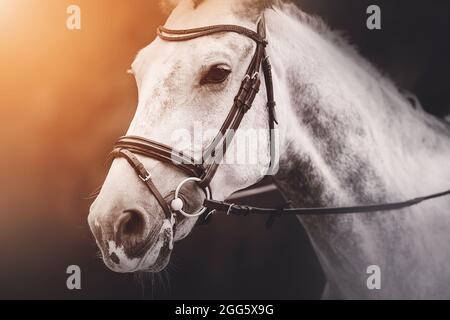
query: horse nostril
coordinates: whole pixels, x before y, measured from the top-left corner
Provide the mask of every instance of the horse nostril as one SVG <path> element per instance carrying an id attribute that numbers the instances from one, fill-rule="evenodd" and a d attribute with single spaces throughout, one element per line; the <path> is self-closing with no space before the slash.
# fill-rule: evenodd
<path id="1" fill-rule="evenodd" d="M 119 219 L 117 231 L 117 237 L 122 241 L 133 239 L 138 239 L 143 236 L 145 230 L 146 222 L 144 217 L 142 213 L 138 211 L 134 210 L 126 210 Z"/>

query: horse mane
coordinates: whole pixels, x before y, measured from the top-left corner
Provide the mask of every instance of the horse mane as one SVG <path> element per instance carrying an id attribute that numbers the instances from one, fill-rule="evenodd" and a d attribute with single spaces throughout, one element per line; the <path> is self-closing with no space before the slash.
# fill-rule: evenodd
<path id="1" fill-rule="evenodd" d="M 278 10 L 306 25 L 342 50 L 377 80 L 384 90 L 390 90 L 402 98 L 405 104 L 409 105 L 430 127 L 433 127 L 442 133 L 450 136 L 450 114 L 442 118 L 433 116 L 425 111 L 417 96 L 413 93 L 402 90 L 387 76 L 361 55 L 357 47 L 353 45 L 344 32 L 333 30 L 327 25 L 321 17 L 306 13 L 293 3 L 289 1 L 273 0 L 264 8 L 269 8 L 276 11 Z"/>

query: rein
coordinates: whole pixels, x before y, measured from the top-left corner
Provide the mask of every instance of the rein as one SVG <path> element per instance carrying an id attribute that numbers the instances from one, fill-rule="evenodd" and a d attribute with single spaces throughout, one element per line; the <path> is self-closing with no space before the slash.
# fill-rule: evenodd
<path id="1" fill-rule="evenodd" d="M 263 208 L 241 205 L 230 204 L 225 202 L 205 199 L 204 206 L 214 210 L 226 212 L 229 214 L 241 215 L 258 214 L 274 214 L 311 215 L 330 215 L 343 214 L 364 213 L 384 211 L 397 210 L 416 205 L 424 201 L 448 195 L 450 195 L 450 190 L 448 190 L 443 192 L 437 193 L 400 202 L 366 205 L 360 206 L 338 207 L 327 207 L 305 208 Z"/>

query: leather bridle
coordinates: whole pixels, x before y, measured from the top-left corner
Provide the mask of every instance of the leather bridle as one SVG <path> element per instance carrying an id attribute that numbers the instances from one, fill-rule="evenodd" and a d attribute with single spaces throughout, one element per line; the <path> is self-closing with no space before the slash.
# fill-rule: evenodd
<path id="1" fill-rule="evenodd" d="M 185 41 L 214 34 L 228 32 L 234 32 L 252 39 L 256 44 L 256 49 L 234 101 L 230 111 L 217 135 L 203 153 L 201 162 L 171 147 L 155 141 L 136 136 L 126 136 L 119 138 L 115 145 L 111 156 L 125 158 L 156 199 L 163 210 L 167 219 L 172 220 L 174 213 L 180 213 L 187 217 L 196 217 L 216 210 L 230 214 L 246 215 L 251 214 L 275 214 L 314 215 L 343 214 L 395 210 L 411 206 L 426 200 L 443 196 L 450 194 L 450 190 L 401 202 L 349 207 L 322 208 L 260 208 L 243 205 L 237 205 L 213 200 L 210 188 L 210 184 L 219 166 L 220 158 L 224 156 L 230 143 L 244 116 L 251 108 L 260 87 L 261 68 L 264 76 L 267 98 L 270 156 L 271 161 L 268 171 L 269 175 L 274 164 L 275 148 L 271 137 L 276 123 L 277 124 L 271 69 L 266 50 L 267 45 L 265 21 L 262 15 L 257 25 L 257 32 L 235 25 L 216 25 L 198 28 L 182 30 L 173 30 L 160 26 L 157 31 L 158 36 L 164 41 Z M 174 198 L 169 204 L 153 182 L 151 175 L 135 154 L 154 159 L 175 166 L 190 176 L 179 184 L 174 193 Z M 201 209 L 194 213 L 188 213 L 183 210 L 184 204 L 180 196 L 180 187 L 189 182 L 196 182 L 204 190 L 206 198 Z"/>
<path id="2" fill-rule="evenodd" d="M 218 168 L 221 159 L 225 154 L 245 114 L 249 111 L 258 92 L 261 84 L 260 70 L 262 69 L 264 75 L 266 90 L 269 127 L 271 134 L 276 124 L 275 106 L 271 68 L 265 48 L 267 44 L 264 18 L 262 17 L 258 23 L 257 32 L 240 26 L 232 25 L 219 25 L 183 30 L 172 30 L 160 26 L 157 31 L 158 36 L 165 41 L 185 41 L 217 33 L 232 32 L 243 35 L 253 40 L 256 44 L 256 49 L 234 101 L 229 113 L 218 133 L 203 153 L 200 161 L 185 155 L 181 152 L 161 143 L 136 136 L 129 136 L 121 137 L 115 144 L 112 156 L 125 158 L 144 182 L 149 190 L 153 194 L 164 211 L 167 218 L 171 217 L 172 211 L 179 212 L 188 217 L 198 216 L 206 212 L 208 208 L 205 206 L 196 213 L 187 213 L 183 211 L 183 203 L 179 195 L 179 191 L 184 184 L 191 181 L 197 182 L 205 192 L 207 200 L 211 200 L 210 184 Z M 188 174 L 189 178 L 181 182 L 175 192 L 175 198 L 169 205 L 158 190 L 151 178 L 150 174 L 134 154 L 137 154 L 174 165 Z M 270 171 L 274 162 L 275 147 L 270 137 L 270 154 L 271 162 L 268 170 Z"/>

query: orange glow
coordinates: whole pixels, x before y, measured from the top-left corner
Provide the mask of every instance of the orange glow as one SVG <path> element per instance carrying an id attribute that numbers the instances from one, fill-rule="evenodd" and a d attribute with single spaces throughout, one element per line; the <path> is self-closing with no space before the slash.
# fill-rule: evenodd
<path id="1" fill-rule="evenodd" d="M 5 23 L 13 22 L 14 20 L 14 15 L 15 15 L 18 8 L 19 2 L 20 1 L 8 0 L 0 0 L 0 24 L 1 22 L 4 26 Z"/>
<path id="2" fill-rule="evenodd" d="M 107 140 L 111 141 L 126 129 L 136 104 L 136 92 L 134 80 L 126 73 L 137 51 L 154 39 L 156 28 L 163 20 L 156 1 L 138 0 L 132 5 L 128 2 L 120 2 L 81 0 L 75 2 L 81 9 L 81 30 L 71 31 L 66 28 L 67 8 L 74 1 L 62 0 L 0 0 L 0 143 L 5 151 L 0 158 L 0 173 L 2 180 L 0 187 L 0 233 L 9 228 L 1 220 L 10 214 L 16 219 L 46 215 L 69 219 L 82 215 L 83 219 L 87 214 L 86 203 L 79 199 L 88 194 L 101 182 L 105 169 L 102 165 L 105 153 L 110 144 L 103 145 Z M 14 211 L 7 208 L 14 205 Z"/>

